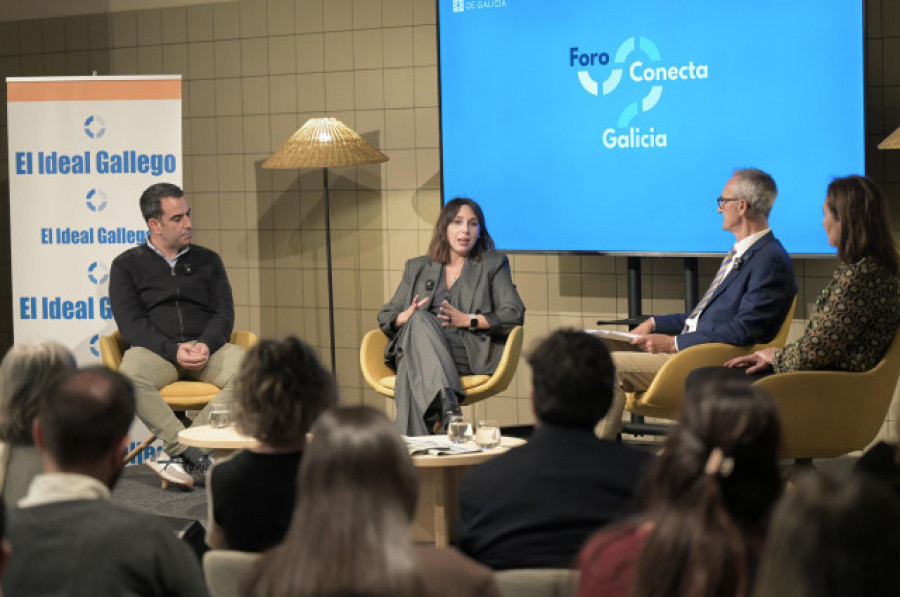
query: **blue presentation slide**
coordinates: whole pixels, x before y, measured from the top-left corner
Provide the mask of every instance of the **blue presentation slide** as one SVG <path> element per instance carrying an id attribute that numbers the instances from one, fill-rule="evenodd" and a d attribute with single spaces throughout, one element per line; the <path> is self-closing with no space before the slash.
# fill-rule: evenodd
<path id="1" fill-rule="evenodd" d="M 445 201 L 458 196 L 470 196 L 484 206 L 489 230 L 500 249 L 528 251 L 583 251 L 691 254 L 724 253 L 735 238 L 722 228 L 715 201 L 736 167 L 758 167 L 772 174 L 780 190 L 769 223 L 791 254 L 833 254 L 821 226 L 825 190 L 832 177 L 865 173 L 863 2 L 839 0 L 758 0 L 751 2 L 644 0 L 439 0 L 440 87 L 443 191 Z"/>

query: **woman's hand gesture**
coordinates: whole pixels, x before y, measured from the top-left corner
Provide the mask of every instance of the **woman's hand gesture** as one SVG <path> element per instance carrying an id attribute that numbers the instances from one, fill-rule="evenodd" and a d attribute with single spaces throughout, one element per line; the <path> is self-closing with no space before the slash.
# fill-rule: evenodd
<path id="1" fill-rule="evenodd" d="M 394 323 L 395 327 L 399 328 L 407 322 L 414 312 L 424 307 L 430 299 L 428 296 L 420 300 L 419 295 L 415 295 L 409 307 L 398 315 Z"/>

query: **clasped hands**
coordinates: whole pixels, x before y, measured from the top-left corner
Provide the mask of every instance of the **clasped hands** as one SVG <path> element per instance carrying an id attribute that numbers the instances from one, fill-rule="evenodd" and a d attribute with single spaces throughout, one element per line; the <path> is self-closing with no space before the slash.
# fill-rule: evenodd
<path id="1" fill-rule="evenodd" d="M 445 300 L 441 304 L 437 317 L 441 322 L 444 327 L 459 327 L 468 328 L 470 323 L 470 316 L 457 309 Z M 409 307 L 400 313 L 395 320 L 395 326 L 399 328 L 407 322 L 414 312 L 420 310 L 429 302 L 430 298 L 426 297 L 420 300 L 419 295 L 415 295 Z"/>
<path id="2" fill-rule="evenodd" d="M 179 365 L 185 369 L 190 370 L 199 370 L 204 368 L 208 362 L 210 355 L 209 347 L 204 342 L 186 342 L 178 345 L 176 360 Z"/>

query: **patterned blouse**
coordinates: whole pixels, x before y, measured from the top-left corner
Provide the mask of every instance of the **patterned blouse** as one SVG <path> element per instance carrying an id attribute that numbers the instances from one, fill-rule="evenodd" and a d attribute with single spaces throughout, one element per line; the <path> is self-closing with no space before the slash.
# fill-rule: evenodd
<path id="1" fill-rule="evenodd" d="M 817 300 L 802 337 L 777 352 L 772 360 L 775 372 L 805 370 L 833 370 L 859 372 L 871 369 L 882 359 L 900 324 L 900 278 L 878 264 L 863 258 L 852 264 L 842 264 L 835 272 L 832 280 L 823 290 Z"/>

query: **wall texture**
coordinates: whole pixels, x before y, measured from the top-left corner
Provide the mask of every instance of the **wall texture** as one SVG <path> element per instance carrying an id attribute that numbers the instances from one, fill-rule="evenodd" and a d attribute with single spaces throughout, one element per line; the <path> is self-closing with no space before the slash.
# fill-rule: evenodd
<path id="1" fill-rule="evenodd" d="M 72 15 L 0 22 L 0 74 L 7 76 L 170 74 L 184 77 L 184 120 L 185 188 L 195 212 L 196 241 L 222 253 L 234 289 L 238 325 L 266 336 L 298 335 L 318 347 L 326 361 L 329 348 L 321 170 L 269 171 L 260 163 L 310 116 L 338 116 L 391 158 L 385 165 L 330 170 L 335 275 L 337 375 L 346 402 L 365 402 L 390 411 L 392 404 L 366 388 L 358 369 L 358 345 L 363 332 L 375 326 L 375 314 L 398 284 L 405 259 L 423 253 L 441 205 L 440 188 L 435 0 L 250 0 L 197 5 L 196 0 L 169 8 L 76 15 L 79 1 L 69 2 Z M 513 275 L 526 304 L 526 347 L 559 326 L 593 327 L 597 318 L 617 318 L 627 314 L 625 258 L 593 255 L 512 255 Z M 900 151 L 880 152 L 874 146 L 900 124 L 900 2 L 868 0 L 867 170 L 894 196 L 894 229 L 900 227 Z M 683 310 L 681 259 L 643 259 L 644 313 Z M 3 142 L 0 162 L 0 351 L 12 344 L 7 148 Z M 531 423 L 529 370 L 523 363 L 509 391 L 477 406 L 471 416 L 497 418 L 505 425 Z M 791 336 L 799 335 L 808 309 L 836 266 L 833 260 L 798 260 L 795 265 L 802 294 Z M 715 259 L 700 260 L 701 286 L 706 286 L 719 265 Z M 730 173 L 724 171 L 709 192 L 718 193 Z M 0 120 L 0 134 L 6 139 L 5 109 Z"/>

